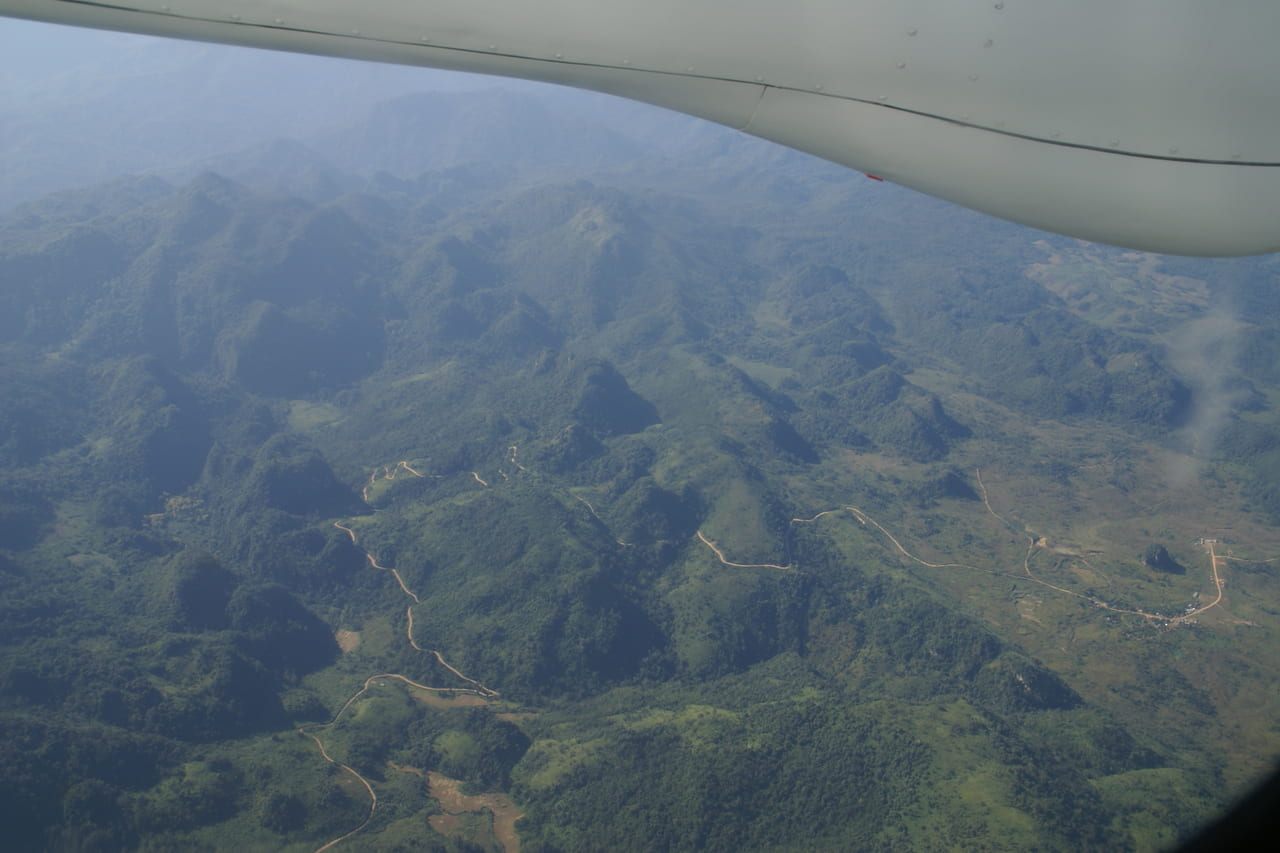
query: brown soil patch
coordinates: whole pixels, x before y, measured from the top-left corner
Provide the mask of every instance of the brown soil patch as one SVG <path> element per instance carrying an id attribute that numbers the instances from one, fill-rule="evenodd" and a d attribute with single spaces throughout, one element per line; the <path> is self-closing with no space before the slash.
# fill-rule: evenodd
<path id="1" fill-rule="evenodd" d="M 343 653 L 351 652 L 359 646 L 361 640 L 361 636 L 359 632 L 343 629 L 335 632 L 335 639 L 339 647 Z"/>
<path id="2" fill-rule="evenodd" d="M 455 815 L 470 812 L 481 812 L 487 810 L 492 813 L 494 834 L 506 853 L 519 853 L 520 843 L 514 824 L 523 816 L 507 796 L 500 794 L 466 795 L 461 792 L 461 782 L 430 770 L 427 774 L 431 794 L 448 813 Z"/>
<path id="3" fill-rule="evenodd" d="M 447 836 L 459 831 L 463 826 L 461 819 L 455 815 L 449 814 L 439 814 L 428 817 L 428 824 L 433 830 L 441 835 Z"/>
<path id="4" fill-rule="evenodd" d="M 521 721 L 533 718 L 538 715 L 534 712 L 505 712 L 494 715 L 496 719 L 518 725 Z"/>

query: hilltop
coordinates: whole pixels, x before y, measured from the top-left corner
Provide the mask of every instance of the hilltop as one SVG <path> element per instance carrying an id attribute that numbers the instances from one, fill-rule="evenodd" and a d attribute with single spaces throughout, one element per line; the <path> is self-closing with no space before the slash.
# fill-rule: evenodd
<path id="1" fill-rule="evenodd" d="M 195 176 L 133 177 L 20 205 L 1 222 L 0 576 L 5 593 L 0 709 L 7 774 L 0 801 L 19 847 L 314 849 L 359 827 L 351 848 L 510 849 L 514 813 L 522 849 L 1156 849 L 1186 834 L 1252 779 L 1275 753 L 1276 500 L 1268 473 L 1277 462 L 1274 260 L 1207 263 L 1121 253 L 1006 225 L 720 131 L 675 120 L 660 158 L 615 113 L 580 122 L 565 159 L 543 123 L 501 94 L 489 99 L 412 98 L 377 111 L 366 127 L 264 146 Z M 533 122 L 527 159 L 458 140 L 522 139 Z M 1158 540 L 1186 574 L 1152 571 L 1139 556 Z M 408 145 L 444 114 L 452 121 L 420 160 Z M 375 143 L 402 174 L 353 168 Z"/>

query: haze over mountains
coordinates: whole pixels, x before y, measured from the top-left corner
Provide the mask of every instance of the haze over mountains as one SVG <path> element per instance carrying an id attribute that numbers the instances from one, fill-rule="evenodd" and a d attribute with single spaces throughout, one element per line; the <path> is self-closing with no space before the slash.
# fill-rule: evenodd
<path id="1" fill-rule="evenodd" d="M 1280 431 L 1275 418 L 1280 322 L 1274 258 L 1208 262 L 1129 254 L 1003 224 L 699 122 L 590 95 L 462 81 L 417 93 L 422 72 L 219 51 L 208 65 L 135 39 L 136 55 L 112 77 L 20 78 L 6 104 L 0 240 L 0 762 L 0 812 L 18 849 L 315 849 L 356 829 L 345 849 L 477 850 L 1158 849 L 1187 834 L 1269 766 L 1276 756 Z M 374 78 L 387 100 L 372 100 L 350 75 Z M 226 92 L 284 90 L 284 102 Z M 1161 552 L 1182 574 L 1142 561 Z"/>

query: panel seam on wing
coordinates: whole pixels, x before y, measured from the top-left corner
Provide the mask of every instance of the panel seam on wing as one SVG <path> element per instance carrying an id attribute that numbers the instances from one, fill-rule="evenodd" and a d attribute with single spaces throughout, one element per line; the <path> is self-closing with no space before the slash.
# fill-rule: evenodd
<path id="1" fill-rule="evenodd" d="M 759 85 L 760 91 L 752 110 L 745 123 L 736 129 L 741 132 L 749 132 L 768 91 L 772 87 L 768 85 Z"/>

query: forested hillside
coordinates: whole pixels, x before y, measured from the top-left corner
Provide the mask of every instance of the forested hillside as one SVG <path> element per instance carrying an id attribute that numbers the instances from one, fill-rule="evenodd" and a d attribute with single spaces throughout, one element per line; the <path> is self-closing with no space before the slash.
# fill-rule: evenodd
<path id="1" fill-rule="evenodd" d="M 349 850 L 1157 850 L 1183 837 L 1246 789 L 1278 754 L 1280 481 L 1275 260 L 1204 262 L 1137 255 L 1028 232 L 705 126 L 668 119 L 660 145 L 622 108 L 556 127 L 557 103 L 498 96 L 409 98 L 372 112 L 368 123 L 240 153 L 193 178 L 132 177 L 19 205 L 0 224 L 0 811 L 13 850 L 314 850 L 337 838 Z M 494 138 L 527 141 L 526 157 L 507 158 Z"/>

